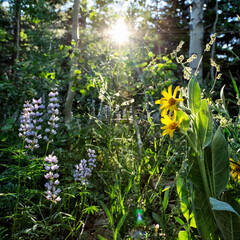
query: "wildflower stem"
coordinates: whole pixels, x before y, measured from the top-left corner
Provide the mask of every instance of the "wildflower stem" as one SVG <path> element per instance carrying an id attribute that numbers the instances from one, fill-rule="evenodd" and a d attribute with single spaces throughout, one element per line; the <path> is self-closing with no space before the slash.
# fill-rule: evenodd
<path id="1" fill-rule="evenodd" d="M 18 155 L 18 178 L 17 193 L 17 199 L 14 211 L 14 219 L 12 230 L 12 237 L 13 239 L 13 235 L 15 231 L 16 222 L 16 218 L 15 216 L 17 216 L 19 202 L 20 194 L 20 188 L 21 178 L 20 174 L 21 160 L 21 156 L 24 148 L 25 140 L 23 140 L 22 149 L 20 153 Z"/>
<path id="2" fill-rule="evenodd" d="M 197 156 L 198 152 L 192 141 L 187 133 L 181 130 L 181 133 L 187 137 L 188 141 L 190 144 L 192 148 L 196 154 Z"/>

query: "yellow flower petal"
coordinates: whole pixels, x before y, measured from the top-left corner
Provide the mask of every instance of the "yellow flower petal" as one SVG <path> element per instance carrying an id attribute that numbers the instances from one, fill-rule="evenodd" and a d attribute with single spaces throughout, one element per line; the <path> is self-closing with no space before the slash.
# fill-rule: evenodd
<path id="1" fill-rule="evenodd" d="M 161 115 L 162 116 L 163 116 L 167 115 L 168 109 L 168 107 L 166 107 L 162 110 Z"/>
<path id="2" fill-rule="evenodd" d="M 168 92 L 171 97 L 172 95 L 172 85 L 170 85 L 168 89 Z"/>
<path id="3" fill-rule="evenodd" d="M 179 86 L 177 86 L 174 91 L 173 96 L 173 98 L 176 98 L 177 92 L 179 88 Z"/>
<path id="4" fill-rule="evenodd" d="M 172 86 L 171 84 L 168 88 L 168 91 L 164 90 L 163 89 L 162 93 L 161 93 L 164 97 L 160 99 L 155 101 L 155 104 L 161 104 L 160 109 L 161 111 L 162 109 L 161 116 L 163 116 L 169 113 L 167 112 L 170 112 L 170 114 L 174 111 L 178 111 L 177 105 L 180 101 L 184 101 L 183 100 L 182 98 L 176 99 L 177 91 L 179 90 L 179 86 L 176 87 L 174 91 L 174 93 L 172 96 Z"/>
<path id="5" fill-rule="evenodd" d="M 167 92 L 165 90 L 161 93 L 167 100 L 171 98 L 171 95 Z"/>
<path id="6" fill-rule="evenodd" d="M 230 160 L 231 172 L 231 174 L 234 180 L 237 181 L 235 180 L 240 180 L 240 159 L 237 164 L 232 158 L 228 159 Z"/>

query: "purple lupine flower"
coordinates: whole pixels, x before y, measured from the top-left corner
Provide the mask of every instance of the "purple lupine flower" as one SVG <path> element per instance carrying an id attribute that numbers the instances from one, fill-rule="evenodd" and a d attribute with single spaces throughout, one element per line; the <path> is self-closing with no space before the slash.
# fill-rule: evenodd
<path id="1" fill-rule="evenodd" d="M 56 97 L 58 94 L 59 93 L 55 90 L 57 89 L 52 89 L 52 90 L 49 94 L 49 103 L 47 109 L 47 113 L 50 115 L 48 123 L 48 128 L 45 129 L 45 132 L 49 134 L 50 134 L 50 136 L 46 136 L 43 138 L 47 141 L 52 142 L 53 140 L 52 138 L 51 140 L 51 135 L 55 135 L 57 134 L 56 129 L 58 128 L 58 124 L 55 123 L 59 121 L 58 113 L 59 115 L 59 112 L 58 107 L 59 109 L 58 98 Z"/>
<path id="2" fill-rule="evenodd" d="M 95 151 L 90 149 L 88 149 L 88 153 L 89 159 L 87 160 L 83 159 L 78 165 L 75 165 L 76 168 L 74 176 L 75 177 L 75 181 L 79 181 L 83 184 L 81 185 L 88 185 L 88 179 L 92 174 L 93 168 L 96 167 L 95 161 L 96 161 Z"/>
<path id="3" fill-rule="evenodd" d="M 43 115 L 43 113 L 39 111 L 44 108 L 43 104 L 42 103 L 42 97 L 37 100 L 33 98 L 31 103 L 28 101 L 25 102 L 22 114 L 20 118 L 20 121 L 19 136 L 24 139 L 24 141 L 28 144 L 25 144 L 25 148 L 30 150 L 32 151 L 37 148 L 39 148 L 38 139 L 39 139 L 43 136 L 39 135 L 38 136 L 38 132 L 41 128 L 41 125 L 37 125 L 37 123 L 41 122 L 39 120 L 39 116 Z"/>
<path id="4" fill-rule="evenodd" d="M 58 163 L 57 157 L 52 154 L 54 153 L 52 153 L 44 159 L 46 163 L 45 164 L 45 170 L 48 171 L 45 175 L 44 177 L 48 180 L 45 185 L 46 189 L 47 187 L 46 195 L 47 193 L 46 198 L 51 201 L 51 202 L 56 204 L 56 203 L 60 201 L 62 199 L 57 195 L 61 192 L 60 188 L 55 189 L 57 188 L 55 187 L 59 184 L 59 180 L 56 178 L 60 177 L 58 173 L 54 173 L 59 167 L 57 163 Z"/>

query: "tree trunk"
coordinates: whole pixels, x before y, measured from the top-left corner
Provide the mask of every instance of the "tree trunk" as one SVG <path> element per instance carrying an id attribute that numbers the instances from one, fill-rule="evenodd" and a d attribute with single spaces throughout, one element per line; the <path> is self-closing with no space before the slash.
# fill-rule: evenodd
<path id="1" fill-rule="evenodd" d="M 79 0 L 74 0 L 73 10 L 72 31 L 72 40 L 76 41 L 75 42 L 75 44 L 73 47 L 73 51 L 78 48 L 79 28 L 78 29 L 79 21 Z M 75 91 L 72 91 L 72 89 L 74 82 L 71 80 L 69 84 L 67 97 L 66 100 L 64 114 L 65 112 L 65 123 L 68 127 L 68 123 L 71 122 L 72 118 L 73 118 L 72 111 L 72 106 L 75 93 Z M 76 66 L 74 66 L 78 63 L 75 60 L 75 64 L 73 64 L 73 66 L 71 70 L 71 79 L 73 75 L 76 68 Z"/>
<path id="2" fill-rule="evenodd" d="M 13 40 L 16 47 L 15 48 L 12 54 L 12 65 L 19 59 L 20 51 L 20 31 L 21 13 L 21 0 L 15 0 L 13 6 L 14 23 L 13 26 Z"/>
<path id="3" fill-rule="evenodd" d="M 216 14 L 216 15 L 213 27 L 213 34 L 217 33 L 216 32 L 216 28 L 218 20 L 218 0 L 216 0 L 215 10 Z M 216 46 L 216 38 L 212 45 L 211 52 L 211 59 L 215 60 L 214 59 L 215 52 Z M 214 66 L 211 65 L 211 78 L 213 84 L 215 80 L 214 71 Z"/>
<path id="4" fill-rule="evenodd" d="M 191 68 L 193 74 L 198 72 L 198 76 L 197 78 L 200 85 L 203 81 L 202 67 L 201 60 L 203 52 L 203 39 L 204 35 L 203 22 L 203 10 L 204 0 L 193 0 L 191 8 L 190 32 L 190 40 L 189 53 L 189 57 L 195 54 L 197 55 L 197 59 L 193 60 L 190 64 L 190 68 Z"/>

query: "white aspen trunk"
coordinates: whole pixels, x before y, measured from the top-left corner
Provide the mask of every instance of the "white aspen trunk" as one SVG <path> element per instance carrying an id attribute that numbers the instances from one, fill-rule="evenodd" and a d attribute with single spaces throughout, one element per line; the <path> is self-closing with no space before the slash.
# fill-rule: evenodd
<path id="1" fill-rule="evenodd" d="M 218 20 L 218 0 L 216 0 L 215 10 L 216 14 L 216 15 L 213 27 L 213 34 L 217 33 L 216 32 L 216 28 Z M 213 44 L 212 43 L 211 54 L 211 59 L 215 60 L 214 59 L 216 46 L 216 38 Z M 215 79 L 214 72 L 214 66 L 211 65 L 211 78 L 213 84 Z"/>
<path id="2" fill-rule="evenodd" d="M 203 82 L 203 78 L 202 69 L 201 59 L 203 52 L 203 39 L 204 35 L 203 22 L 203 10 L 204 0 L 193 0 L 191 8 L 190 32 L 190 40 L 189 53 L 189 57 L 195 54 L 197 55 L 197 59 L 195 59 L 190 63 L 190 67 L 192 70 L 193 75 L 197 70 L 198 74 L 198 75 L 197 79 L 200 84 Z"/>
<path id="3" fill-rule="evenodd" d="M 79 0 L 74 0 L 73 10 L 72 27 L 72 40 L 74 40 L 76 44 L 72 47 L 75 49 L 79 48 L 78 47 L 79 29 L 78 27 L 79 23 Z M 72 91 L 72 87 L 74 83 L 72 80 L 69 84 L 67 97 L 66 100 L 64 113 L 65 115 L 65 123 L 68 127 L 68 123 L 72 120 L 73 117 L 72 112 L 72 106 L 75 93 L 75 91 Z M 71 77 L 73 76 L 76 62 L 72 67 L 71 72 Z"/>

